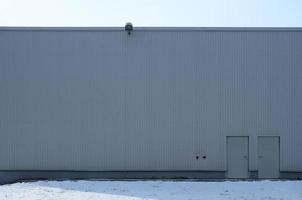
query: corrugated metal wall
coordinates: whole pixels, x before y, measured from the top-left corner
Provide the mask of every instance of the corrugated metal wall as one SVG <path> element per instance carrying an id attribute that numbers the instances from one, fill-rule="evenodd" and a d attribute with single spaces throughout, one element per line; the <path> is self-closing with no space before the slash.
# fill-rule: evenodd
<path id="1" fill-rule="evenodd" d="M 12 30 L 0 29 L 0 170 L 180 170 L 226 170 L 226 136 L 249 136 L 250 146 L 250 170 L 257 170 L 257 135 L 273 135 L 280 136 L 280 170 L 285 171 L 302 171 L 302 31 L 274 31 L 206 30 L 177 30 L 141 29 L 129 36 L 123 30 L 91 30 L 87 29 L 71 30 L 58 30 L 45 28 L 40 30 Z M 206 159 L 195 160 L 196 155 L 207 155 Z"/>

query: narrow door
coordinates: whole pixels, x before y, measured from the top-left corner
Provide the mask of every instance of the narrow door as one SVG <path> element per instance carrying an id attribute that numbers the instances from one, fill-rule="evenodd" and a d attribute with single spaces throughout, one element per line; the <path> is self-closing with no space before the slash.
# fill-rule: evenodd
<path id="1" fill-rule="evenodd" d="M 249 177 L 248 166 L 248 137 L 227 137 L 227 177 L 230 178 L 247 178 Z"/>
<path id="2" fill-rule="evenodd" d="M 263 136 L 259 136 L 258 139 L 258 177 L 261 178 L 279 178 L 279 137 Z"/>

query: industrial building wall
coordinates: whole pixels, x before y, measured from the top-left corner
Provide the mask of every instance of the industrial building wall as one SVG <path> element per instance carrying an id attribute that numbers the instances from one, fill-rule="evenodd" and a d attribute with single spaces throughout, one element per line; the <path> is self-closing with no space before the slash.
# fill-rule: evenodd
<path id="1" fill-rule="evenodd" d="M 249 171 L 257 170 L 257 137 L 262 136 L 280 136 L 280 171 L 302 171 L 302 30 L 284 30 L 192 29 L 167 29 L 137 28 L 130 36 L 121 29 L 95 29 L 91 28 L 67 29 L 44 28 L 38 29 L 18 29 L 0 28 L 0 170 L 35 170 L 140 171 L 155 171 L 196 170 L 225 171 L 227 167 L 227 136 L 248 136 L 249 150 Z"/>

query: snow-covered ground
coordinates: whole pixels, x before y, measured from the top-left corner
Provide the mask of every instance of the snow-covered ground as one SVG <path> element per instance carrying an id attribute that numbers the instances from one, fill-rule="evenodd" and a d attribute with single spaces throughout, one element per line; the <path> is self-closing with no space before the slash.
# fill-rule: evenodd
<path id="1" fill-rule="evenodd" d="M 85 200 L 94 200 L 98 199 L 105 200 L 134 200 L 149 199 L 155 200 L 159 199 L 168 200 L 220 200 L 224 199 L 231 200 L 302 200 L 302 181 L 259 181 L 247 182 L 239 181 L 231 182 L 227 181 L 223 182 L 203 182 L 163 181 L 36 181 L 38 182 L 17 183 L 9 185 L 4 185 L 0 186 L 0 200 L 14 200 L 18 199 L 27 200 Z"/>

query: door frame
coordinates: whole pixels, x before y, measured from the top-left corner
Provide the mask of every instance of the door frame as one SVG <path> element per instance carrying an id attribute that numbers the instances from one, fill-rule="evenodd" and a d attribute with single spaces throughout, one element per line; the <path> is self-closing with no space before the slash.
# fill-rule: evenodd
<path id="1" fill-rule="evenodd" d="M 278 154 L 279 164 L 278 162 L 279 174 L 281 171 L 280 164 L 280 160 L 281 156 L 280 158 L 281 152 L 280 154 L 281 148 L 281 139 L 280 135 L 258 135 L 257 138 L 257 143 L 256 141 L 257 149 L 257 171 L 259 175 L 259 156 L 258 158 L 259 154 L 259 146 L 258 142 L 260 137 L 276 137 L 278 138 L 279 148 L 279 156 Z"/>
<path id="2" fill-rule="evenodd" d="M 247 168 L 249 176 L 250 176 L 250 165 L 249 167 L 250 163 L 250 136 L 248 135 L 241 135 L 243 136 L 237 135 L 229 135 L 225 137 L 226 141 L 225 143 L 226 145 L 225 149 L 226 151 L 225 150 L 226 154 L 225 152 L 226 160 L 226 178 L 228 178 L 228 163 L 229 165 L 228 156 L 228 138 L 233 137 L 246 137 L 248 141 L 247 144 L 247 148 L 248 152 L 247 150 L 248 155 L 247 164 L 248 167 Z"/>

